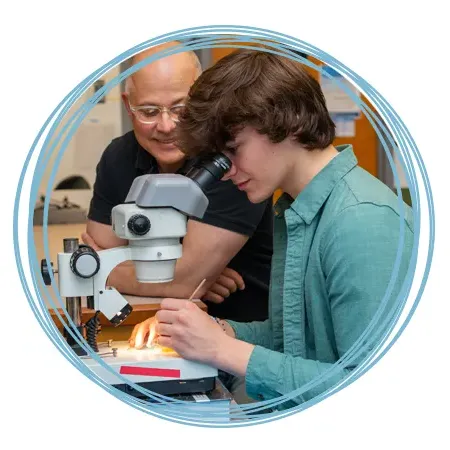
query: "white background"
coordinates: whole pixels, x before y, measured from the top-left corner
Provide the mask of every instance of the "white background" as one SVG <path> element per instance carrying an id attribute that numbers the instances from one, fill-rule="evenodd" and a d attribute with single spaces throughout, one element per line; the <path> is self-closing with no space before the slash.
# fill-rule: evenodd
<path id="1" fill-rule="evenodd" d="M 340 448 L 449 448 L 449 341 L 449 233 L 447 217 L 449 204 L 448 143 L 449 124 L 448 51 L 449 32 L 443 1 L 411 2 L 378 1 L 374 2 L 327 1 L 313 2 L 267 2 L 267 9 L 244 2 L 162 2 L 153 0 L 114 3 L 96 0 L 88 2 L 6 2 L 1 11 L 2 57 L 1 90 L 2 167 L 1 171 L 2 229 L 3 242 L 1 268 L 3 294 L 1 340 L 2 349 L 0 395 L 2 448 L 78 448 L 83 447 L 180 449 L 185 448 L 270 448 L 283 445 L 303 449 Z M 148 416 L 120 402 L 90 382 L 67 362 L 43 333 L 28 305 L 17 275 L 12 245 L 12 215 L 15 191 L 24 160 L 38 131 L 59 101 L 80 81 L 120 53 L 148 39 L 164 33 L 194 26 L 218 24 L 255 26 L 280 32 L 302 39 L 331 54 L 364 78 L 382 94 L 395 109 L 411 132 L 422 154 L 432 185 L 436 211 L 436 243 L 433 265 L 425 293 L 413 319 L 400 339 L 376 367 L 340 393 L 304 412 L 269 424 L 239 429 L 207 429 L 180 425 Z"/>

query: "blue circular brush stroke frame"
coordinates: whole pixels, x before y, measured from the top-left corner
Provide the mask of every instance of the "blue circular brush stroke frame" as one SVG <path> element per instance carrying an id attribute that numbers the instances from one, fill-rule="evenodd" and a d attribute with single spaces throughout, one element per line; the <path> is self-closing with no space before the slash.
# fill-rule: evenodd
<path id="1" fill-rule="evenodd" d="M 334 58 L 318 49 L 298 39 L 264 29 L 241 26 L 208 26 L 187 29 L 163 35 L 145 42 L 123 53 L 90 75 L 63 99 L 47 120 L 36 138 L 25 162 L 18 185 L 14 213 L 14 242 L 17 266 L 23 287 L 31 307 L 43 330 L 69 361 L 90 379 L 123 401 L 147 413 L 180 423 L 210 427 L 241 426 L 259 424 L 286 416 L 308 408 L 354 381 L 373 366 L 390 348 L 409 322 L 423 293 L 432 260 L 434 241 L 434 209 L 430 185 L 424 165 L 414 141 L 404 124 L 386 100 L 366 82 Z M 124 79 L 150 62 L 176 52 L 208 48 L 253 48 L 255 44 L 266 44 L 265 51 L 286 55 L 315 69 L 325 76 L 330 76 L 321 67 L 298 55 L 297 51 L 310 55 L 336 70 L 352 81 L 376 108 L 383 121 L 356 95 L 344 84 L 338 82 L 340 88 L 346 92 L 360 108 L 374 128 L 386 153 L 395 180 L 400 210 L 400 237 L 396 263 L 381 307 L 364 334 L 343 357 L 321 376 L 291 393 L 275 399 L 248 405 L 232 408 L 235 421 L 229 422 L 229 415 L 215 410 L 204 404 L 196 404 L 195 411 L 185 411 L 186 402 L 174 401 L 167 397 L 154 394 L 122 377 L 124 382 L 154 399 L 157 404 L 145 402 L 118 391 L 91 372 L 71 350 L 52 320 L 41 294 L 45 294 L 59 319 L 67 329 L 73 324 L 58 293 L 58 306 L 51 298 L 47 288 L 42 284 L 33 235 L 33 211 L 42 177 L 53 154 L 57 154 L 46 190 L 43 230 L 45 256 L 49 264 L 49 254 L 47 221 L 50 194 L 60 161 L 69 142 L 84 118 L 103 96 Z M 404 239 L 404 211 L 398 173 L 389 148 L 393 148 L 404 172 L 411 195 L 415 228 L 414 249 L 407 275 L 397 299 L 397 307 L 380 323 L 381 316 L 397 276 Z M 396 325 L 405 305 L 415 273 L 420 231 L 420 200 L 418 194 L 417 180 L 410 152 L 414 156 L 425 187 L 430 223 L 429 247 L 423 279 L 415 300 L 403 324 L 386 347 L 380 352 Z M 30 192 L 28 233 L 29 263 L 32 270 L 33 286 L 38 298 L 39 308 L 35 303 L 29 287 L 26 282 L 18 244 L 18 212 L 23 183 L 29 162 L 42 136 L 47 136 L 38 158 Z M 165 50 L 144 60 L 128 69 L 106 84 L 70 116 L 69 112 L 79 98 L 99 77 L 131 56 L 149 47 L 173 40 L 182 41 L 182 45 Z M 276 407 L 321 383 L 365 352 L 365 347 L 373 343 L 374 348 L 357 368 L 337 386 L 293 408 L 261 414 L 267 407 Z M 90 349 L 80 334 L 71 332 L 74 338 L 92 357 L 109 370 L 109 366 Z M 65 125 L 61 127 L 63 118 L 68 118 Z M 57 310 L 59 306 L 64 311 L 62 316 Z M 63 129 L 53 136 L 59 126 Z M 391 131 L 386 128 L 385 123 L 390 127 Z"/>

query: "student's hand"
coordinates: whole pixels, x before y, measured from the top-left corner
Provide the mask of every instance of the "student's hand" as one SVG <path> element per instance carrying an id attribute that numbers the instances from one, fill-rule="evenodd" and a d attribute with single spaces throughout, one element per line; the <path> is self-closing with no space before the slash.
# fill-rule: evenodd
<path id="1" fill-rule="evenodd" d="M 243 279 L 240 274 L 232 269 L 227 267 L 222 273 L 216 281 L 203 296 L 201 300 L 206 300 L 218 304 L 223 302 L 225 298 L 229 297 L 231 293 L 235 293 L 238 289 L 241 290 L 245 289 L 245 284 Z"/>
<path id="2" fill-rule="evenodd" d="M 133 347 L 137 349 L 141 349 L 145 346 L 150 347 L 154 343 L 156 336 L 155 330 L 156 326 L 156 317 L 152 317 L 138 324 L 136 324 L 129 339 L 128 340 L 130 347 Z"/>
<path id="3" fill-rule="evenodd" d="M 155 331 L 158 334 L 157 343 L 162 346 L 171 348 L 184 358 L 214 365 L 216 361 L 218 354 L 230 338 L 223 330 L 221 326 L 210 316 L 199 308 L 196 304 L 189 300 L 185 300 L 166 298 L 161 302 L 161 308 L 155 315 L 157 322 Z"/>

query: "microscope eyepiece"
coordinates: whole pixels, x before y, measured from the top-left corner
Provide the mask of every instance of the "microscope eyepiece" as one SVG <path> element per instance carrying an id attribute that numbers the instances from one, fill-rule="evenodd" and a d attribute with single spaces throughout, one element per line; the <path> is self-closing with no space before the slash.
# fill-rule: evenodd
<path id="1" fill-rule="evenodd" d="M 195 162 L 186 174 L 186 176 L 190 178 L 198 184 L 203 190 L 216 181 L 221 179 L 231 168 L 231 162 L 229 158 L 222 153 L 213 153 L 202 157 Z"/>

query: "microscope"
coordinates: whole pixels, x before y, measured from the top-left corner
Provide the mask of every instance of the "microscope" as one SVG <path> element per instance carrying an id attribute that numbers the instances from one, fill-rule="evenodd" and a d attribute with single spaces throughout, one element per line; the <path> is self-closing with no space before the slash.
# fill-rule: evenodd
<path id="1" fill-rule="evenodd" d="M 119 374 L 133 382 L 159 394 L 165 395 L 195 393 L 204 393 L 214 389 L 218 370 L 204 364 L 183 359 L 176 352 L 156 346 L 139 350 L 129 347 L 127 342 L 118 342 L 110 352 L 100 353 L 97 342 L 97 334 L 99 330 L 99 314 L 103 314 L 113 326 L 117 326 L 124 322 L 132 311 L 132 307 L 115 288 L 107 286 L 107 280 L 110 273 L 117 265 L 125 261 L 134 261 L 137 280 L 142 283 L 159 283 L 172 281 L 174 275 L 176 262 L 182 255 L 181 240 L 187 232 L 187 221 L 189 217 L 202 218 L 208 206 L 208 200 L 204 192 L 209 185 L 221 179 L 231 166 L 230 160 L 224 154 L 219 153 L 196 159 L 186 174 L 159 174 L 138 176 L 134 181 L 124 202 L 112 209 L 111 219 L 113 230 L 117 236 L 128 241 L 128 245 L 110 249 L 98 251 L 87 245 L 80 245 L 77 238 L 64 239 L 64 251 L 58 254 L 56 271 L 45 259 L 41 261 L 41 271 L 45 285 L 51 285 L 50 271 L 58 274 L 59 294 L 65 299 L 67 313 L 79 333 L 86 339 L 88 346 L 106 362 L 112 370 L 108 370 L 78 344 L 69 331 L 73 328 L 66 323 L 64 336 L 68 344 L 88 368 L 108 383 L 123 391 L 139 397 L 141 394 L 115 375 Z M 86 297 L 87 307 L 95 311 L 94 316 L 83 325 L 81 318 L 81 297 Z"/>

